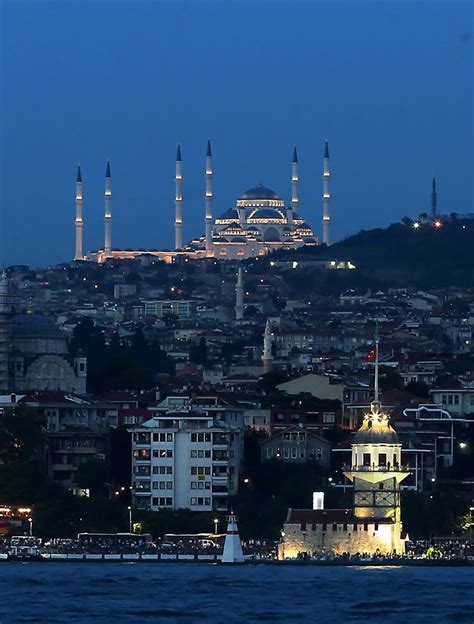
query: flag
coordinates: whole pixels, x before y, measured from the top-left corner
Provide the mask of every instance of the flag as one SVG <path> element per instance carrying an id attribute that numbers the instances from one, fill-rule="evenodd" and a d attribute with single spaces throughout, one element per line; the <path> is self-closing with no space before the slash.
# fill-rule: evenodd
<path id="1" fill-rule="evenodd" d="M 372 349 L 367 355 L 365 359 L 366 364 L 367 363 L 374 362 L 376 358 L 376 353 L 375 349 Z"/>

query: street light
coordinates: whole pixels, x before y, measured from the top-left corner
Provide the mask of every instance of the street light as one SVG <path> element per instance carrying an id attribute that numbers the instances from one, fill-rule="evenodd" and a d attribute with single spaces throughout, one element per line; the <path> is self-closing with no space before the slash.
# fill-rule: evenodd
<path id="1" fill-rule="evenodd" d="M 129 517 L 129 533 L 133 533 L 133 525 L 132 512 L 132 508 L 133 507 L 129 506 L 126 508 L 128 509 Z"/>
<path id="2" fill-rule="evenodd" d="M 469 509 L 470 513 L 470 518 L 469 533 L 469 537 L 470 543 L 472 546 L 473 541 L 472 536 L 473 538 L 473 516 L 474 508 L 472 505 Z"/>
<path id="3" fill-rule="evenodd" d="M 28 518 L 29 526 L 29 535 L 32 536 L 33 536 L 33 518 L 31 517 Z"/>
<path id="4" fill-rule="evenodd" d="M 216 518 L 213 519 L 214 527 L 214 534 L 217 535 L 217 531 L 219 520 Z"/>
<path id="5" fill-rule="evenodd" d="M 459 445 L 460 449 L 464 450 L 465 449 L 467 448 L 468 444 L 465 442 L 460 442 Z"/>

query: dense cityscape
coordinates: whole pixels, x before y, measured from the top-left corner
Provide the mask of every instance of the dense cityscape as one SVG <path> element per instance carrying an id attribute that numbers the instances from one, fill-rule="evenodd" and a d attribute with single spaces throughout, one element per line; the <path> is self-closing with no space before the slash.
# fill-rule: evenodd
<path id="1" fill-rule="evenodd" d="M 474 267 L 472 31 L 474 5 L 468 1 L 332 0 L 107 0 L 4 0 L 0 3 L 2 68 L 0 191 L 0 596 L 0 624 L 93 624 L 243 624 L 280 623 L 474 624 Z"/>
<path id="2" fill-rule="evenodd" d="M 1 439 L 0 494 L 2 505 L 2 530 L 7 550 L 8 535 L 29 534 L 45 540 L 75 540 L 79 534 L 142 534 L 170 549 L 170 535 L 188 535 L 185 548 L 219 548 L 230 508 L 238 515 L 242 540 L 262 540 L 260 556 L 284 558 L 368 553 L 374 555 L 421 551 L 439 558 L 448 546 L 457 557 L 467 557 L 472 536 L 474 371 L 473 337 L 474 291 L 469 286 L 417 288 L 416 259 L 409 274 L 402 266 L 386 285 L 366 284 L 371 261 L 360 267 L 344 254 L 344 243 L 271 253 L 239 262 L 181 256 L 167 263 L 146 252 L 130 259 L 111 258 L 99 263 L 80 260 L 41 269 L 19 266 L 8 267 L 1 280 Z M 447 240 L 472 234 L 472 219 L 439 216 L 443 231 L 427 220 L 408 221 L 377 233 L 379 239 L 397 236 L 400 248 L 419 236 L 432 253 Z M 379 407 L 391 419 L 381 440 L 383 457 L 351 459 L 351 448 L 355 448 L 374 399 L 374 376 L 376 367 Z M 390 479 L 400 473 L 396 490 L 375 499 L 355 480 L 357 463 Z M 366 538 L 380 522 L 396 523 L 397 538 L 362 539 L 351 546 L 347 527 L 358 522 Z M 307 524 L 324 526 L 323 537 L 306 538 Z M 333 545 L 326 535 L 327 525 L 347 536 Z M 472 278 L 472 267 L 458 274 L 460 285 Z M 370 437 L 360 447 L 365 453 L 375 441 Z M 391 443 L 397 456 L 390 468 Z M 287 533 L 300 533 L 292 542 Z M 313 496 L 321 497 L 313 510 Z M 357 255 L 357 243 L 349 248 Z"/>

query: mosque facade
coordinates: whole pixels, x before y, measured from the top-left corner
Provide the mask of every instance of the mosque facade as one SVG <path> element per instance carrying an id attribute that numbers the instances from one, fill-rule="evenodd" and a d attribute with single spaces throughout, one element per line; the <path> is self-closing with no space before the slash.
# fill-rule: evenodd
<path id="1" fill-rule="evenodd" d="M 4 272 L 0 277 L 0 393 L 18 393 L 41 390 L 58 390 L 80 394 L 86 392 L 87 358 L 80 352 L 74 357 L 70 357 L 67 341 L 58 326 L 48 317 L 38 314 L 19 314 L 15 312 L 8 293 L 8 281 Z"/>
<path id="2" fill-rule="evenodd" d="M 83 248 L 84 217 L 83 204 L 84 200 L 82 174 L 79 166 L 76 181 L 75 260 L 87 260 L 103 262 L 109 259 L 129 259 L 149 254 L 169 263 L 182 256 L 190 258 L 217 258 L 225 260 L 241 260 L 265 255 L 279 249 L 295 249 L 305 246 L 319 245 L 318 235 L 300 214 L 299 205 L 299 169 L 297 152 L 295 147 L 291 167 L 291 200 L 289 204 L 273 190 L 261 184 L 248 190 L 237 199 L 235 205 L 215 218 L 213 211 L 213 165 L 211 145 L 208 141 L 205 163 L 204 224 L 204 233 L 188 242 L 183 242 L 183 228 L 186 212 L 184 202 L 184 181 L 181 150 L 179 145 L 176 157 L 175 188 L 174 249 L 169 251 L 159 250 L 149 250 L 117 249 L 112 246 L 112 183 L 110 163 L 106 166 L 104 194 L 104 248 L 84 255 Z M 322 242 L 329 245 L 330 239 L 330 182 L 329 149 L 326 141 L 323 160 L 322 227 Z"/>

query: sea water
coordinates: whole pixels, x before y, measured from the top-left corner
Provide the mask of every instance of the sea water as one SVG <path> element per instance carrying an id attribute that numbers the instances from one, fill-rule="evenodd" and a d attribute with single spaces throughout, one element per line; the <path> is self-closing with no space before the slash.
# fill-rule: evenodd
<path id="1" fill-rule="evenodd" d="M 64 623 L 87 624 L 96 623 L 173 623 L 250 624 L 259 622 L 333 624 L 377 622 L 384 624 L 402 624 L 466 622 L 474 624 L 474 568 L 392 567 L 336 567 L 253 565 L 230 567 L 208 564 L 80 563 L 0 563 L 0 624 L 39 623 L 45 624 Z"/>

